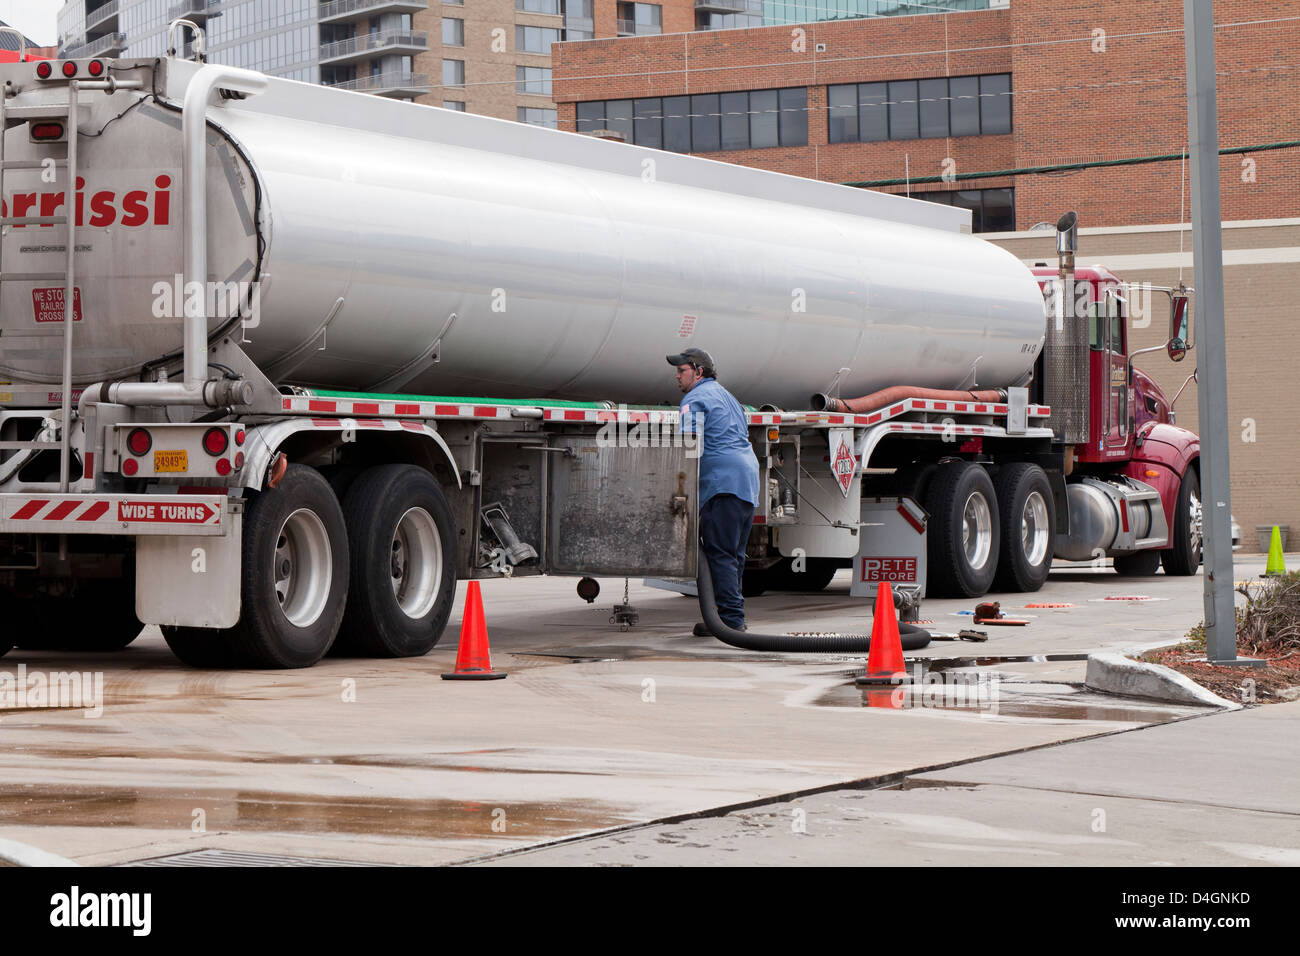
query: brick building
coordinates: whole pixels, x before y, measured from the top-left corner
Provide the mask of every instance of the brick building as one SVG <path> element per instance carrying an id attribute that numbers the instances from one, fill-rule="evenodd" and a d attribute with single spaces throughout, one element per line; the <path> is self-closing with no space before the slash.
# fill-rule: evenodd
<path id="1" fill-rule="evenodd" d="M 1051 225 L 1068 208 L 1080 213 L 1082 263 L 1104 262 L 1129 281 L 1166 285 L 1192 279 L 1188 170 L 1182 159 L 1187 133 L 1182 2 L 1170 0 L 1138 4 L 1108 0 L 1012 0 L 969 12 L 821 22 L 560 44 L 552 55 L 559 128 L 622 138 L 635 144 L 946 202 L 972 209 L 973 228 L 1027 261 L 1055 259 Z M 1287 391 L 1299 342 L 1290 292 L 1300 285 L 1300 147 L 1300 112 L 1295 109 L 1295 78 L 1300 72 L 1300 0 L 1261 5 L 1243 0 L 1215 0 L 1220 130 L 1221 171 L 1234 513 L 1243 528 L 1245 550 L 1257 550 L 1256 525 L 1290 524 L 1292 550 L 1300 538 L 1300 435 L 1289 415 Z M 1154 354 L 1136 360 L 1172 397 L 1193 368 Z M 1162 343 L 1164 324 L 1158 315 L 1131 328 L 1131 349 Z M 1197 427 L 1195 385 L 1177 401 L 1179 422 Z"/>

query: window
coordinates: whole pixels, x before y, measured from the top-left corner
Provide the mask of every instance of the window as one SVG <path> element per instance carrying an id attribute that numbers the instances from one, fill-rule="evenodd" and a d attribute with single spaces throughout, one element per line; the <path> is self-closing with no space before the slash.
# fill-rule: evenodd
<path id="1" fill-rule="evenodd" d="M 1011 111 L 1010 74 L 980 76 L 981 124 L 982 132 L 990 134 L 1007 133 L 1011 131 Z"/>
<path id="2" fill-rule="evenodd" d="M 807 113 L 806 108 L 807 92 L 806 88 L 791 88 L 779 90 L 780 123 L 779 138 L 780 146 L 798 146 L 807 145 Z"/>
<path id="3" fill-rule="evenodd" d="M 552 92 L 552 70 L 549 68 L 516 66 L 516 83 L 517 93 L 524 94 L 533 94 L 550 96 Z"/>
<path id="4" fill-rule="evenodd" d="M 972 232 L 1015 231 L 1014 188 L 993 188 L 989 189 L 943 191 L 911 194 L 916 198 L 972 210 Z"/>
<path id="5" fill-rule="evenodd" d="M 517 107 L 517 120 L 520 122 L 556 130 L 558 126 L 558 111 L 553 109 L 526 107 Z"/>
<path id="6" fill-rule="evenodd" d="M 516 0 L 516 9 L 520 11 L 545 14 L 559 15 L 561 11 L 560 0 Z"/>
<path id="7" fill-rule="evenodd" d="M 446 5 L 464 5 L 464 0 L 441 0 Z"/>
<path id="8" fill-rule="evenodd" d="M 578 133 L 590 133 L 604 128 L 605 106 L 604 101 L 577 102 L 576 117 L 576 125 Z"/>
<path id="9" fill-rule="evenodd" d="M 984 75 L 828 86 L 828 141 L 832 143 L 895 140 L 1010 133 L 1011 127 L 1011 74 Z"/>
<path id="10" fill-rule="evenodd" d="M 464 112 L 466 105 L 463 101 L 449 100 L 444 100 L 442 104 L 443 108 L 456 111 Z"/>
<path id="11" fill-rule="evenodd" d="M 663 147 L 663 110 L 661 98 L 646 98 L 634 100 L 633 139 L 636 144 L 658 149 Z"/>
<path id="12" fill-rule="evenodd" d="M 464 46 L 465 40 L 463 19 L 443 17 L 442 22 L 442 45 L 447 46 Z"/>
<path id="13" fill-rule="evenodd" d="M 741 91 L 631 100 L 581 102 L 576 105 L 577 132 L 589 132 L 606 129 L 622 133 L 629 143 L 677 152 L 706 152 L 782 146 L 807 146 L 807 89 L 799 87 L 779 90 Z"/>
<path id="14" fill-rule="evenodd" d="M 618 2 L 617 7 L 617 32 L 621 35 L 656 35 L 662 33 L 662 6 L 658 4 L 627 2 Z"/>
<path id="15" fill-rule="evenodd" d="M 442 86 L 447 87 L 463 87 L 465 83 L 465 64 L 463 60 L 445 59 L 442 62 Z"/>
<path id="16" fill-rule="evenodd" d="M 551 45 L 561 41 L 561 31 L 557 29 L 516 25 L 516 51 L 521 52 L 528 52 L 549 54 Z"/>

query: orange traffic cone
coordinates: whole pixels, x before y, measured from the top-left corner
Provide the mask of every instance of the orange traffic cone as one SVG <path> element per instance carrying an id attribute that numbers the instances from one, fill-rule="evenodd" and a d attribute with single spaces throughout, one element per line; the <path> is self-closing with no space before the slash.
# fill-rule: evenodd
<path id="1" fill-rule="evenodd" d="M 901 641 L 891 587 L 887 582 L 881 582 L 878 590 L 866 674 L 856 679 L 858 685 L 899 683 L 908 680 L 901 645 Z"/>
<path id="2" fill-rule="evenodd" d="M 454 672 L 441 674 L 443 680 L 488 680 L 501 679 L 509 676 L 504 672 L 492 671 L 489 642 L 482 603 L 479 582 L 470 580 L 467 589 L 457 661 Z"/>

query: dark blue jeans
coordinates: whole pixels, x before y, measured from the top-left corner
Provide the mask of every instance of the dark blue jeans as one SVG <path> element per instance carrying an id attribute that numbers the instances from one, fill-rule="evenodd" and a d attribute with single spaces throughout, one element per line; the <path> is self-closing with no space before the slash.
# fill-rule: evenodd
<path id="1" fill-rule="evenodd" d="M 733 628 L 738 628 L 745 623 L 744 603 L 741 591 L 741 581 L 745 560 L 746 543 L 752 524 L 755 506 L 733 495 L 721 494 L 710 498 L 700 509 L 699 520 L 704 553 L 712 576 L 714 595 L 719 615 L 724 623 Z"/>

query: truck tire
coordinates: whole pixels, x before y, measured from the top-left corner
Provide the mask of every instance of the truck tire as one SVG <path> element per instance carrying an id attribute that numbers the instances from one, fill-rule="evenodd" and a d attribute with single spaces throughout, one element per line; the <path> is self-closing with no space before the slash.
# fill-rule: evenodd
<path id="1" fill-rule="evenodd" d="M 1167 575 L 1189 576 L 1196 573 L 1202 561 L 1202 515 L 1199 478 L 1195 469 L 1189 465 L 1181 483 L 1174 515 L 1174 526 L 1172 530 L 1172 547 L 1160 552 L 1161 560 Z"/>
<path id="2" fill-rule="evenodd" d="M 1001 467 L 994 481 L 1001 524 L 1000 530 L 1001 550 L 993 585 L 994 590 L 1006 592 L 1031 592 L 1040 590 L 1047 579 L 1052 563 L 1054 547 L 1054 500 L 1049 480 L 1041 467 L 1030 463 L 1014 463 Z"/>
<path id="3" fill-rule="evenodd" d="M 940 466 L 934 463 L 914 463 L 900 468 L 895 472 L 893 484 L 895 495 L 908 497 L 924 507 L 930 483 Z"/>
<path id="4" fill-rule="evenodd" d="M 347 597 L 349 565 L 347 533 L 340 505 L 325 478 L 308 466 L 290 464 L 278 486 L 252 496 L 246 508 L 243 529 L 240 619 L 227 633 L 237 661 L 257 667 L 289 669 L 313 666 L 329 650 L 338 632 Z"/>
<path id="5" fill-rule="evenodd" d="M 16 637 L 14 644 L 23 649 L 51 651 L 110 652 L 121 650 L 133 642 L 145 628 L 135 615 L 134 594 L 134 579 L 130 577 L 119 580 L 96 579 L 80 582 L 70 596 L 55 598 L 42 595 L 25 601 L 32 624 L 27 633 Z"/>
<path id="6" fill-rule="evenodd" d="M 1120 575 L 1127 577 L 1147 577 L 1156 574 L 1161 564 L 1161 552 L 1156 550 L 1145 550 L 1117 556 L 1113 559 L 1114 570 Z"/>
<path id="7" fill-rule="evenodd" d="M 772 588 L 778 590 L 806 593 L 814 593 L 825 590 L 843 563 L 832 558 L 806 558 L 803 570 L 795 572 L 792 558 L 785 558 L 771 570 L 775 579 Z"/>
<path id="8" fill-rule="evenodd" d="M 451 614 L 456 588 L 456 531 L 451 509 L 437 481 L 425 470 L 414 465 L 381 465 L 364 471 L 351 486 L 343 506 L 351 557 L 349 595 L 339 636 L 340 652 L 377 657 L 408 657 L 424 655 L 439 642 Z"/>
<path id="9" fill-rule="evenodd" d="M 231 642 L 229 632 L 217 629 L 163 625 L 161 629 L 165 641 L 176 657 L 187 666 L 203 669 L 221 669 L 239 666 L 240 662 L 238 654 Z"/>
<path id="10" fill-rule="evenodd" d="M 976 463 L 955 461 L 943 464 L 935 473 L 927 493 L 926 509 L 930 512 L 926 596 L 969 598 L 986 594 L 992 584 L 999 560 L 1000 523 L 996 493 L 987 471 Z"/>

